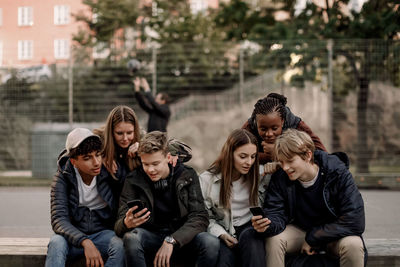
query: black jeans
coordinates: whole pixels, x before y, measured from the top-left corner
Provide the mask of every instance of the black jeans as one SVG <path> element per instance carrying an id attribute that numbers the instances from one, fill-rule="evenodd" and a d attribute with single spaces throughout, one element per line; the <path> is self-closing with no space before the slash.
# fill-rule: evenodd
<path id="1" fill-rule="evenodd" d="M 238 266 L 249 267 L 247 266 L 256 267 L 265 267 L 266 265 L 264 243 L 264 238 L 259 235 L 253 228 L 250 222 L 242 226 L 235 227 L 238 243 L 235 247 L 231 248 L 227 247 L 224 241 L 220 240 L 220 252 L 217 266 L 222 267 L 233 267 Z"/>
<path id="2" fill-rule="evenodd" d="M 137 228 L 127 233 L 126 232 L 123 238 L 125 248 L 126 260 L 127 266 L 143 267 L 147 266 L 146 262 L 152 262 L 156 253 L 161 246 L 166 235 L 154 233 L 142 228 Z M 219 243 L 217 238 L 206 232 L 198 233 L 191 242 L 176 251 L 175 247 L 171 261 L 181 261 L 178 259 L 173 259 L 177 256 L 180 257 L 185 256 L 191 258 L 194 263 L 198 266 L 214 267 L 218 259 Z"/>

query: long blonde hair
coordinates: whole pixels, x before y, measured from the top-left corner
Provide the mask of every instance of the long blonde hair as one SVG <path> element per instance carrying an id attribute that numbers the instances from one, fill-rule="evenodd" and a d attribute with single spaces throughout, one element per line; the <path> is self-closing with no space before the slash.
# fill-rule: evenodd
<path id="1" fill-rule="evenodd" d="M 140 140 L 140 130 L 137 117 L 134 111 L 129 106 L 120 105 L 112 109 L 107 118 L 105 125 L 99 129 L 95 129 L 93 132 L 98 135 L 102 138 L 103 144 L 102 154 L 104 158 L 104 164 L 111 174 L 113 175 L 112 170 L 111 172 L 113 161 L 117 158 L 116 151 L 116 147 L 119 146 L 115 143 L 114 136 L 114 129 L 118 123 L 124 122 L 131 123 L 134 127 L 134 136 L 132 144 Z M 131 171 L 135 169 L 140 163 L 138 158 L 131 159 L 133 158 L 126 157 L 127 165 Z"/>
<path id="2" fill-rule="evenodd" d="M 209 168 L 208 171 L 214 174 L 221 174 L 220 199 L 221 205 L 226 208 L 230 208 L 231 196 L 232 179 L 234 172 L 234 157 L 233 155 L 235 150 L 240 147 L 247 144 L 254 144 L 257 148 L 257 138 L 251 133 L 244 129 L 235 129 L 228 137 L 219 155 L 219 156 Z M 259 168 L 258 157 L 258 153 L 256 153 L 256 158 L 254 163 L 251 167 L 249 171 L 245 176 L 245 180 L 249 183 L 250 189 L 249 201 L 251 205 L 257 205 L 258 203 Z"/>

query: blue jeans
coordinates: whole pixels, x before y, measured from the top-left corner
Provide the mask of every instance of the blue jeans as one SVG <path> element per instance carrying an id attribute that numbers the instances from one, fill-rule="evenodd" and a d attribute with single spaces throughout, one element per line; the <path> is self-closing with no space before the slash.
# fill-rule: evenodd
<path id="1" fill-rule="evenodd" d="M 166 235 L 167 234 L 162 234 L 154 233 L 142 228 L 137 228 L 124 234 L 123 240 L 125 248 L 127 266 L 143 267 L 147 266 L 146 263 L 152 263 L 154 259 L 155 255 L 162 244 Z M 185 259 L 194 259 L 196 266 L 214 267 L 217 262 L 219 250 L 219 240 L 215 237 L 205 232 L 201 232 L 195 236 L 191 242 L 179 249 L 175 248 L 171 258 L 173 263 L 178 257 L 184 256 Z"/>
<path id="2" fill-rule="evenodd" d="M 265 267 L 266 265 L 264 245 L 264 238 L 259 236 L 255 230 L 249 225 L 237 231 L 238 239 L 238 243 L 235 247 L 231 248 L 227 247 L 225 243 L 221 240 L 219 260 L 218 261 L 218 267 L 250 266 L 255 267 Z"/>
<path id="3" fill-rule="evenodd" d="M 104 230 L 97 233 L 87 236 L 95 245 L 101 254 L 106 267 L 121 267 L 125 266 L 124 251 L 122 240 L 115 235 L 114 231 L 108 230 Z M 76 247 L 68 243 L 68 241 L 61 235 L 56 234 L 51 237 L 48 248 L 45 266 L 48 267 L 52 267 L 65 266 L 66 260 L 73 260 L 82 256 L 84 256 L 84 251 L 83 247 Z"/>

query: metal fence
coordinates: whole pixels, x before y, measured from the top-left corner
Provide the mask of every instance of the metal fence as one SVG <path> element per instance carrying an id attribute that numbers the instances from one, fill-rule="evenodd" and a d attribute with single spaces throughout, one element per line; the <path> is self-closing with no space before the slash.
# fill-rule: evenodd
<path id="1" fill-rule="evenodd" d="M 141 62 L 141 70 L 134 74 L 146 77 L 154 92 L 165 91 L 171 96 L 172 120 L 178 120 L 203 111 L 220 111 L 230 109 L 264 96 L 270 91 L 281 92 L 288 96 L 289 106 L 310 125 L 321 125 L 327 132 L 324 139 L 332 151 L 346 151 L 353 162 L 368 161 L 367 170 L 359 168 L 358 172 L 383 173 L 400 173 L 400 42 L 377 40 L 340 40 L 318 41 L 296 40 L 292 41 L 266 41 L 235 43 L 175 43 L 161 47 L 128 52 Z M 75 62 L 70 65 L 48 65 L 50 72 L 29 73 L 28 68 L 20 69 L 3 68 L 1 72 L 0 101 L 0 170 L 31 170 L 35 162 L 56 159 L 58 150 L 63 146 L 62 140 L 73 123 L 93 123 L 99 125 L 104 122 L 108 113 L 115 105 L 124 104 L 133 107 L 138 114 L 141 124 L 145 126 L 146 114 L 138 107 L 133 94 L 132 77 L 127 70 L 126 64 L 130 57 L 117 62 L 97 61 L 89 66 Z M 305 93 L 310 87 L 314 87 L 310 97 Z M 39 153 L 48 153 L 48 157 L 40 158 Z M 364 143 L 358 141 L 365 132 Z M 51 136 L 58 136 L 58 140 L 53 142 Z M 235 122 L 239 128 L 242 122 Z M 316 91 L 324 93 L 316 95 Z"/>

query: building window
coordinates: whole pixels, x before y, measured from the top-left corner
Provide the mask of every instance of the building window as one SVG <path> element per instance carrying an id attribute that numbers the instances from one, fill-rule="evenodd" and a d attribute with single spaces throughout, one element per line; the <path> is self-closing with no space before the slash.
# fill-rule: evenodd
<path id="1" fill-rule="evenodd" d="M 70 7 L 66 5 L 57 5 L 55 6 L 54 7 L 54 24 L 57 25 L 62 25 L 69 24 L 70 20 Z"/>
<path id="2" fill-rule="evenodd" d="M 33 8 L 29 6 L 26 6 L 22 7 L 18 7 L 18 25 L 21 26 L 32 26 L 33 24 Z"/>
<path id="3" fill-rule="evenodd" d="M 21 60 L 28 60 L 33 58 L 33 41 L 31 40 L 22 40 L 18 41 L 18 59 Z"/>
<path id="4" fill-rule="evenodd" d="M 54 57 L 57 59 L 68 59 L 69 57 L 69 41 L 65 39 L 58 39 L 54 40 Z"/>
<path id="5" fill-rule="evenodd" d="M 201 13 L 207 11 L 208 7 L 208 1 L 206 0 L 191 0 L 190 5 L 191 10 L 192 14 L 196 14 Z"/>

